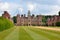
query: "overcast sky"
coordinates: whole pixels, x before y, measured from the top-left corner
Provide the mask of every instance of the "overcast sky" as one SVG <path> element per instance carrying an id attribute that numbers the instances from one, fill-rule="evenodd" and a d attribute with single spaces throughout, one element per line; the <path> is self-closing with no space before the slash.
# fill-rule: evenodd
<path id="1" fill-rule="evenodd" d="M 21 14 L 26 14 L 26 16 L 29 9 L 31 12 L 31 14 L 35 14 L 35 15 L 39 14 L 46 15 L 58 15 L 58 11 L 60 11 L 60 0 L 0 0 L 0 17 L 3 13 L 3 11 L 8 11 L 12 17 L 13 16 L 14 16 L 18 14 L 18 13 Z"/>

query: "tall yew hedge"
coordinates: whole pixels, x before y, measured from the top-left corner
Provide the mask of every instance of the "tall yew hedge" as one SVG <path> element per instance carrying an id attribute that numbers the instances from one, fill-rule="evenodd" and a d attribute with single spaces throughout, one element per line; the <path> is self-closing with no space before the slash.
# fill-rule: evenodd
<path id="1" fill-rule="evenodd" d="M 9 20 L 5 18 L 1 17 L 0 18 L 0 31 L 2 31 L 10 28 L 14 26 L 12 22 Z"/>

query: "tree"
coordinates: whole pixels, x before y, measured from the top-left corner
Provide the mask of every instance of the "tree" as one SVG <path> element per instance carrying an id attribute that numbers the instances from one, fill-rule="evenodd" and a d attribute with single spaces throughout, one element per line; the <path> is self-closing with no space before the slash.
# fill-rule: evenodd
<path id="1" fill-rule="evenodd" d="M 59 17 L 60 15 L 60 10 L 59 12 Z"/>
<path id="2" fill-rule="evenodd" d="M 47 20 L 45 16 L 44 15 L 42 21 L 44 26 L 45 24 L 46 26 L 46 22 Z"/>
<path id="3" fill-rule="evenodd" d="M 15 15 L 13 18 L 14 23 L 17 23 L 17 17 Z"/>

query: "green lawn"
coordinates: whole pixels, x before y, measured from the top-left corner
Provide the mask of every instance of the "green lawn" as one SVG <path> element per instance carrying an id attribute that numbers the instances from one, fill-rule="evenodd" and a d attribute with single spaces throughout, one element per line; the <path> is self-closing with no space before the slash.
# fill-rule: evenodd
<path id="1" fill-rule="evenodd" d="M 15 26 L 15 27 L 5 30 L 1 32 L 0 33 L 0 40 L 60 40 L 60 32 L 56 31 L 48 30 L 36 28 L 28 26 L 29 27 L 25 26 Z"/>

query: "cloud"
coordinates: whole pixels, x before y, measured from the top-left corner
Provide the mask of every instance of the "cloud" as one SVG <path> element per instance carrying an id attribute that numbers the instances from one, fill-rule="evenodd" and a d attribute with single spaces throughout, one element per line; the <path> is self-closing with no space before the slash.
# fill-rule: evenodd
<path id="1" fill-rule="evenodd" d="M 22 13 L 24 9 L 21 7 L 20 6 L 19 11 L 21 11 L 21 13 Z"/>
<path id="2" fill-rule="evenodd" d="M 22 5 L 20 5 L 16 3 L 11 3 L 5 2 L 1 2 L 0 5 L 0 10 L 10 10 L 8 9 L 12 10 L 10 9 L 16 9 L 20 7 Z"/>
<path id="3" fill-rule="evenodd" d="M 27 3 L 28 10 L 33 11 L 35 9 L 36 5 L 37 4 Z"/>
<path id="4" fill-rule="evenodd" d="M 39 14 L 48 15 L 58 15 L 58 11 L 60 10 L 60 6 L 58 5 L 48 5 L 36 4 L 36 7 L 33 13 L 35 14 Z"/>
<path id="5" fill-rule="evenodd" d="M 13 1 L 11 0 L 11 1 L 8 1 L 9 2 L 5 1 L 5 2 L 0 2 L 0 13 L 3 13 L 1 11 L 7 10 L 10 14 L 13 15 L 13 16 L 17 14 L 17 11 L 21 12 L 20 14 L 23 13 L 27 14 L 27 11 L 30 10 L 32 14 L 39 14 L 40 13 L 44 15 L 55 15 L 56 14 L 57 16 L 58 12 L 60 10 L 60 0 L 27 0 L 25 1 L 25 0 L 20 1 L 21 3 L 18 3 L 18 1 L 16 2 L 16 1 Z M 11 2 L 12 1 L 12 2 Z M 1 15 L 1 14 L 0 15 Z"/>
<path id="6" fill-rule="evenodd" d="M 0 10 L 7 10 L 9 8 L 9 4 L 5 2 L 6 3 L 0 3 Z"/>
<path id="7" fill-rule="evenodd" d="M 9 8 L 9 4 L 5 2 L 5 3 L 0 2 L 0 15 L 2 15 L 3 11 L 7 11 L 5 10 L 10 11 L 8 10 Z"/>
<path id="8" fill-rule="evenodd" d="M 16 13 L 14 13 L 18 8 L 22 5 L 20 5 L 16 3 L 11 3 L 5 2 L 1 2 L 0 5 L 0 15 L 1 15 L 3 11 L 8 11 L 11 15 Z"/>
<path id="9" fill-rule="evenodd" d="M 57 3 L 57 0 L 22 0 L 25 2 L 29 2 L 41 4 L 44 5 L 42 4 L 47 5 L 45 4 L 50 5 L 57 5 L 58 1 Z"/>

